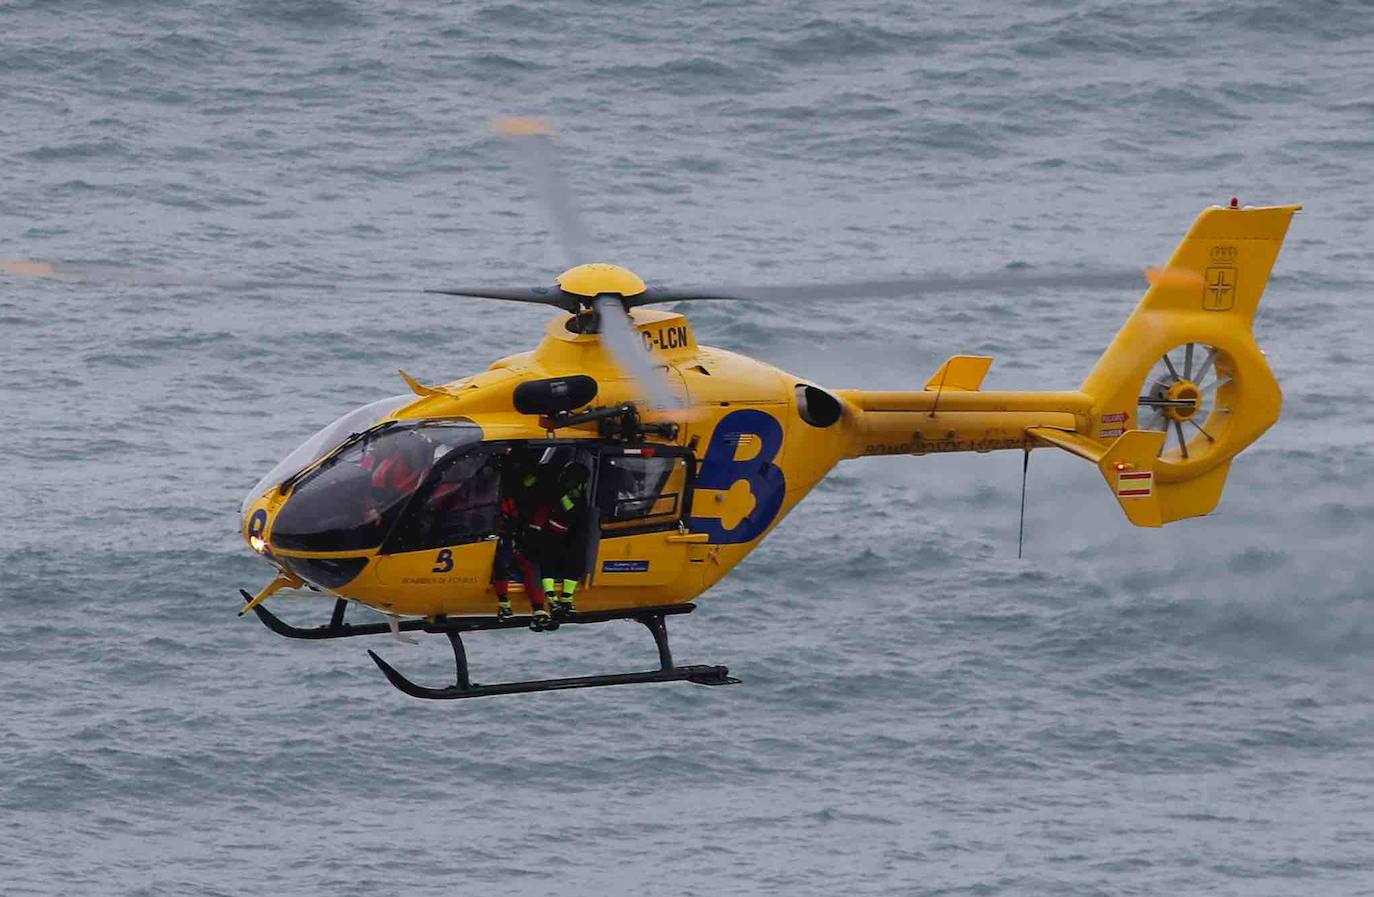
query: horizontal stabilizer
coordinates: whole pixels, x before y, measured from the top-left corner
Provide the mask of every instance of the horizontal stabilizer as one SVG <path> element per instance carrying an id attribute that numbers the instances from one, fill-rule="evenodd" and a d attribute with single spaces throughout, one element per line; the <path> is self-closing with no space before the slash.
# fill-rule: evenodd
<path id="1" fill-rule="evenodd" d="M 1072 431 L 1047 427 L 1031 427 L 1026 430 L 1026 434 L 1048 445 L 1060 448 L 1094 463 L 1099 462 L 1106 453 L 1108 446 L 1100 441 Z"/>
<path id="2" fill-rule="evenodd" d="M 949 358 L 928 381 L 925 386 L 926 391 L 948 390 L 953 391 L 979 391 L 994 358 L 986 356 L 956 355 Z"/>
<path id="3" fill-rule="evenodd" d="M 1109 444 L 1073 431 L 1048 427 L 1029 427 L 1025 434 L 1043 445 L 1060 448 L 1097 465 L 1130 522 L 1137 526 L 1158 527 L 1176 520 L 1212 513 L 1219 501 L 1230 466 L 1229 460 L 1190 480 L 1176 481 L 1164 470 L 1165 480 L 1156 476 L 1162 470 L 1161 457 L 1166 438 L 1166 432 L 1149 430 L 1129 430 Z"/>
<path id="4" fill-rule="evenodd" d="M 1136 526 L 1159 527 L 1164 521 L 1161 509 L 1159 491 L 1155 482 L 1155 468 L 1157 457 L 1163 446 L 1165 433 L 1157 431 L 1130 430 L 1119 436 L 1098 462 L 1098 466 L 1129 520 Z"/>
<path id="5" fill-rule="evenodd" d="M 1165 438 L 1165 433 L 1154 431 L 1129 430 L 1109 444 L 1071 431 L 1044 427 L 1031 427 L 1025 433 L 1038 441 L 1062 449 L 1097 464 L 1130 522 L 1138 526 L 1159 527 L 1166 520 L 1161 508 L 1159 488 L 1155 482 L 1155 466 Z"/>

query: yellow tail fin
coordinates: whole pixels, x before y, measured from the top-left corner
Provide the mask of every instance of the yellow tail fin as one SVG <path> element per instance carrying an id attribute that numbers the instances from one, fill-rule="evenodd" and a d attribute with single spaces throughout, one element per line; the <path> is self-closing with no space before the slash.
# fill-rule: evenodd
<path id="1" fill-rule="evenodd" d="M 1256 309 L 1297 205 L 1261 208 L 1211 207 L 1200 214 L 1163 272 L 1152 272 L 1152 285 L 1080 388 L 1091 398 L 1090 430 L 1071 433 L 1033 429 L 1030 435 L 1087 457 L 1098 463 L 1131 522 L 1148 527 L 1211 512 L 1218 503 L 1232 459 L 1278 420 L 1282 393 L 1251 331 Z"/>

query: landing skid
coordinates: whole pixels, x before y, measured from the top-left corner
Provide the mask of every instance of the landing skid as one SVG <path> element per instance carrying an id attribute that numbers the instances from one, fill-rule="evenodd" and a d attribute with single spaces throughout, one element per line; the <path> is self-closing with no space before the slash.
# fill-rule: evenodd
<path id="1" fill-rule="evenodd" d="M 708 686 L 738 684 L 724 665 L 674 665 L 666 629 L 666 617 L 695 611 L 695 605 L 689 604 L 569 614 L 560 621 L 564 624 L 591 624 L 626 618 L 641 623 L 651 632 L 658 650 L 660 666 L 657 670 L 487 684 L 472 682 L 462 633 L 481 630 L 526 628 L 530 617 L 492 618 L 457 618 L 439 617 L 432 620 L 409 620 L 396 623 L 352 624 L 344 622 L 348 601 L 338 599 L 328 624 L 310 628 L 291 626 L 260 604 L 251 609 L 265 626 L 284 637 L 302 639 L 328 639 L 418 631 L 446 634 L 455 653 L 456 683 L 439 689 L 415 684 L 370 649 L 368 654 L 394 687 L 415 698 L 442 700 L 642 683 L 685 681 Z"/>

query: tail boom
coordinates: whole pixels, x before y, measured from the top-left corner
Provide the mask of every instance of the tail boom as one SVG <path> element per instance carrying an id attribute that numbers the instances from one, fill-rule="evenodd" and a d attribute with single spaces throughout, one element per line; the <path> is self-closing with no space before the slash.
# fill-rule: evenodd
<path id="1" fill-rule="evenodd" d="M 859 391 L 853 390 L 836 393 L 854 412 L 854 433 L 847 457 L 904 454 L 922 454 L 1031 448 L 1040 443 L 1027 431 L 1038 426 L 1074 430 L 1086 427 L 1091 418 L 1092 398 L 1083 392 Z"/>

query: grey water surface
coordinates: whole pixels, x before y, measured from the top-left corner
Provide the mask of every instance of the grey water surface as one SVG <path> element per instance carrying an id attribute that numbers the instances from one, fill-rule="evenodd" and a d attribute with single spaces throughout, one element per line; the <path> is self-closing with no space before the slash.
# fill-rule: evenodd
<path id="1" fill-rule="evenodd" d="M 1349 2 L 551 3 L 303 2 L 0 2 L 0 256 L 134 265 L 201 276 L 341 284 L 340 291 L 0 281 L 0 894 L 15 895 L 870 895 L 1374 895 L 1374 551 L 1371 236 L 1374 190 L 1374 6 Z M 560 269 L 530 187 L 488 121 L 512 112 L 555 117 L 567 177 L 606 256 L 660 283 L 790 283 L 911 274 L 1144 266 L 1164 262 L 1196 213 L 1212 202 L 1301 202 L 1257 329 L 1287 395 L 1282 422 L 1236 462 L 1218 513 L 1153 532 L 1129 527 L 1093 468 L 1061 453 L 1035 452 L 1029 473 L 1026 558 L 1015 558 L 1021 455 L 873 459 L 843 465 L 674 631 L 683 661 L 728 663 L 745 683 L 728 689 L 652 686 L 436 704 L 403 697 L 384 682 L 358 642 L 292 643 L 233 613 L 270 573 L 237 536 L 239 501 L 259 476 L 313 430 L 354 406 L 404 390 L 398 367 L 428 382 L 458 377 L 538 341 L 548 310 L 375 289 L 467 283 L 543 285 Z M 832 387 L 917 388 L 949 353 L 995 354 L 989 388 L 1074 388 L 1130 311 L 1139 290 L 1032 290 L 762 307 L 706 304 L 689 310 L 700 341 L 752 354 Z M 640 668 L 654 657 L 647 634 L 620 623 L 545 636 L 506 632 L 470 638 L 474 663 L 487 679 Z M 450 676 L 442 638 L 409 647 L 381 637 L 372 646 L 418 679 Z M 327 613 L 326 601 L 285 608 L 296 621 Z"/>

